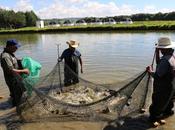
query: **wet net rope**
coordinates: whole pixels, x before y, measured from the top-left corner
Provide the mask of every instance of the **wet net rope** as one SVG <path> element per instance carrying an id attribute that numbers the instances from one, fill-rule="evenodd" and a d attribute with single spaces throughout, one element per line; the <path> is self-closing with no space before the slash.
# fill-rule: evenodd
<path id="1" fill-rule="evenodd" d="M 148 107 L 148 103 L 150 99 L 151 89 L 152 84 L 151 79 L 149 75 L 146 71 L 140 73 L 125 81 L 119 83 L 115 83 L 108 85 L 101 85 L 90 82 L 82 78 L 77 75 L 66 65 L 62 62 L 58 62 L 53 69 L 49 74 L 37 80 L 37 83 L 33 86 L 33 90 L 31 96 L 27 96 L 27 98 L 23 98 L 21 105 L 17 109 L 18 113 L 23 120 L 27 122 L 36 121 L 57 121 L 80 120 L 107 121 L 116 120 L 128 115 L 136 114 L 140 113 L 142 109 Z M 65 86 L 65 72 L 74 78 L 78 78 L 79 82 L 70 84 Z M 25 83 L 26 87 L 31 87 L 29 83 Z"/>

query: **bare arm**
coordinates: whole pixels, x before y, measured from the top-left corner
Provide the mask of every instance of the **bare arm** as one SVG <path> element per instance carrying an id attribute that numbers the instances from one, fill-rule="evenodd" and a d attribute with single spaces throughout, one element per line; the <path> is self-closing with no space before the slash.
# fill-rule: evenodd
<path id="1" fill-rule="evenodd" d="M 152 66 L 147 66 L 149 67 L 146 67 L 147 72 L 153 77 L 154 77 L 154 73 L 155 73 L 153 70 Z"/>
<path id="2" fill-rule="evenodd" d="M 81 69 L 81 73 L 83 73 L 83 64 L 81 56 L 80 55 L 79 60 Z"/>
<path id="3" fill-rule="evenodd" d="M 61 62 L 64 58 L 65 53 L 64 55 L 65 52 L 65 50 L 58 59 L 58 62 Z"/>
<path id="4" fill-rule="evenodd" d="M 160 49 L 158 48 L 156 48 L 156 64 L 158 64 L 160 60 Z"/>
<path id="5" fill-rule="evenodd" d="M 23 73 L 28 74 L 30 73 L 28 69 L 13 69 L 11 70 L 19 74 Z"/>

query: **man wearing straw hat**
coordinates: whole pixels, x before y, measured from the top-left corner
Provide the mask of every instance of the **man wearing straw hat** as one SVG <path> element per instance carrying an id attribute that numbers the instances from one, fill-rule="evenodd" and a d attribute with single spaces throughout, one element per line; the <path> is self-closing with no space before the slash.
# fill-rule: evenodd
<path id="1" fill-rule="evenodd" d="M 173 86 L 173 81 L 175 73 L 175 58 L 173 55 L 174 49 L 172 49 L 175 45 L 169 38 L 165 37 L 162 37 L 158 39 L 158 42 L 156 46 L 156 60 L 157 64 L 155 73 L 150 65 L 149 67 L 148 65 L 147 70 L 151 75 L 154 79 L 153 88 L 152 103 L 149 110 L 150 114 L 150 119 L 153 123 L 154 126 L 157 126 L 161 124 L 165 124 L 165 120 L 162 119 L 164 118 L 174 114 L 174 111 L 171 109 L 174 107 L 173 100 L 174 90 L 175 90 Z M 159 54 L 161 51 L 162 57 L 160 58 Z"/>
<path id="2" fill-rule="evenodd" d="M 76 49 L 79 45 L 79 42 L 78 42 L 74 40 L 71 40 L 66 42 L 69 46 L 70 47 L 65 50 L 64 50 L 60 58 L 60 62 L 61 61 L 64 59 L 65 64 L 64 71 L 64 82 L 65 86 L 69 86 L 69 85 L 78 83 L 79 82 L 78 73 L 79 69 L 78 64 L 78 60 L 80 64 L 81 69 L 80 67 L 81 73 L 83 73 L 82 62 L 81 53 Z"/>

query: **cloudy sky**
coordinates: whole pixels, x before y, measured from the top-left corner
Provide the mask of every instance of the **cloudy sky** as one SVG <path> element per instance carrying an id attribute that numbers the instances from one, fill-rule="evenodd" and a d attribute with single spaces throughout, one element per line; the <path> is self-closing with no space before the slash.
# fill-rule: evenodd
<path id="1" fill-rule="evenodd" d="M 175 11 L 175 0 L 0 0 L 0 8 L 7 9 L 12 9 L 16 11 L 28 11 L 33 10 L 41 19 L 52 18 L 59 18 L 80 17 L 88 17 L 93 16 L 98 17 L 113 16 L 124 15 L 128 15 L 138 13 L 155 13 L 160 12 L 164 13 L 166 12 Z"/>

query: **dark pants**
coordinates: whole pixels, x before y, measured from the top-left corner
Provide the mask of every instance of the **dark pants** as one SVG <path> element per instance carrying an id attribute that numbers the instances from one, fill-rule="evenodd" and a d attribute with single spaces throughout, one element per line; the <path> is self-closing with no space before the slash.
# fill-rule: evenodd
<path id="1" fill-rule="evenodd" d="M 23 85 L 22 81 L 16 79 L 12 79 L 14 80 L 11 80 L 11 82 L 7 81 L 9 82 L 6 82 L 10 92 L 10 94 L 12 101 L 12 105 L 14 106 L 18 106 L 20 104 L 21 98 L 25 90 L 24 83 Z"/>
<path id="2" fill-rule="evenodd" d="M 173 107 L 174 107 L 173 98 L 174 90 L 172 85 L 171 84 L 169 85 L 163 85 L 165 86 L 159 85 L 154 85 L 153 93 L 152 98 L 152 103 L 149 109 L 150 114 L 150 118 L 152 121 L 156 121 L 160 119 L 161 119 L 162 115 L 167 113 L 171 112 Z"/>
<path id="3" fill-rule="evenodd" d="M 74 84 L 79 83 L 78 71 L 79 70 L 75 69 L 64 68 L 64 82 L 65 86 L 68 86 Z"/>

